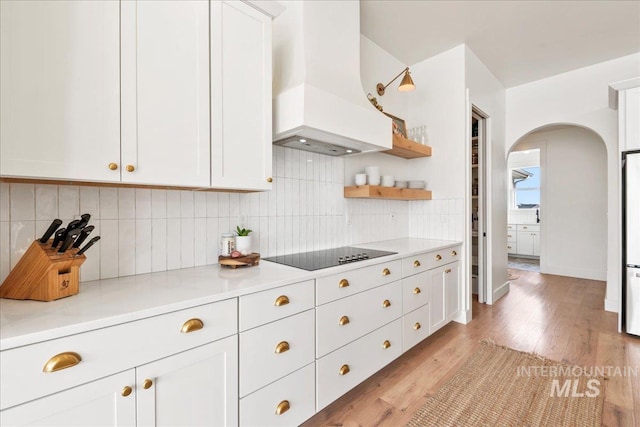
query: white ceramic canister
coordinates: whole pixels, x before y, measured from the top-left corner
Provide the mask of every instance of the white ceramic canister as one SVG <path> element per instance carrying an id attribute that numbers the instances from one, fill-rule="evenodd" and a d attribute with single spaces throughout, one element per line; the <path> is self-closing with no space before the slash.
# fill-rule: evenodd
<path id="1" fill-rule="evenodd" d="M 219 255 L 224 256 L 230 256 L 235 249 L 235 241 L 233 233 L 226 233 L 221 235 L 220 247 L 219 251 Z"/>

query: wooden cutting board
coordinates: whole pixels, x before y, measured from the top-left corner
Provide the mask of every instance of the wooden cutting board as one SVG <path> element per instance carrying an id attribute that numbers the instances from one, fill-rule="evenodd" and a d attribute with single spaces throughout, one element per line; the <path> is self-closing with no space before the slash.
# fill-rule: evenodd
<path id="1" fill-rule="evenodd" d="M 255 266 L 259 264 L 260 258 L 260 253 L 251 253 L 251 254 L 244 256 L 233 258 L 230 256 L 219 256 L 219 264 L 222 266 L 232 268 L 251 266 Z"/>

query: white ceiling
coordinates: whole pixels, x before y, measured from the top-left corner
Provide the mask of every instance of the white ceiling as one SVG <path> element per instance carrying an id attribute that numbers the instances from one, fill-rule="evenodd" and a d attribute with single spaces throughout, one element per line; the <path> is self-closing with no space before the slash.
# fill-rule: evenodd
<path id="1" fill-rule="evenodd" d="M 507 88 L 640 51 L 640 0 L 618 1 L 541 1 L 504 1 L 361 0 L 361 33 L 404 63 L 411 65 L 464 43 L 471 49 Z"/>

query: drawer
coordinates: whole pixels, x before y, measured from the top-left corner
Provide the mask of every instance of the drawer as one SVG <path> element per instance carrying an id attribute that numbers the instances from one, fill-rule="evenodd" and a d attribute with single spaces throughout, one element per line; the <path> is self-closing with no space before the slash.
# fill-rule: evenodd
<path id="1" fill-rule="evenodd" d="M 515 248 L 515 244 L 517 241 L 517 235 L 515 230 L 511 231 L 512 230 L 507 230 L 507 242 L 510 243 L 514 243 L 513 247 L 514 246 Z"/>
<path id="2" fill-rule="evenodd" d="M 432 255 L 431 253 L 424 253 L 408 257 L 402 259 L 402 278 L 406 277 L 426 271 L 429 267 L 429 260 Z"/>
<path id="3" fill-rule="evenodd" d="M 430 306 L 427 304 L 403 316 L 402 323 L 403 353 L 405 352 L 426 338 L 430 335 L 429 327 L 430 319 Z"/>
<path id="4" fill-rule="evenodd" d="M 314 291 L 313 280 L 298 283 L 248 295 L 239 298 L 239 323 L 240 331 L 244 331 L 309 309 L 314 307 Z"/>
<path id="5" fill-rule="evenodd" d="M 250 427 L 285 426 L 297 426 L 315 414 L 315 364 L 312 363 L 268 386 L 240 400 L 240 425 Z"/>
<path id="6" fill-rule="evenodd" d="M 428 303 L 429 302 L 430 276 L 429 272 L 424 272 L 419 274 L 402 279 L 402 290 L 403 314 L 410 312 Z"/>
<path id="7" fill-rule="evenodd" d="M 517 231 L 529 231 L 531 232 L 540 231 L 540 226 L 537 224 L 518 224 L 517 227 Z"/>
<path id="8" fill-rule="evenodd" d="M 321 305 L 342 298 L 388 283 L 401 279 L 401 259 L 352 270 L 339 274 L 323 277 L 316 279 L 316 305 Z"/>
<path id="9" fill-rule="evenodd" d="M 230 300 L 204 305 L 127 323 L 0 352 L 0 370 L 2 377 L 0 384 L 0 409 L 5 408 L 122 371 L 237 333 L 237 299 Z M 70 352 L 78 354 L 82 360 L 74 366 L 48 373 L 43 372 L 44 367 L 54 356 Z M 65 355 L 57 359 L 71 360 L 74 355 Z M 194 329 L 187 333 L 190 326 Z"/>
<path id="10" fill-rule="evenodd" d="M 317 401 L 317 410 L 319 411 L 402 354 L 401 337 L 401 319 L 397 320 L 380 328 L 344 347 L 316 361 Z"/>
<path id="11" fill-rule="evenodd" d="M 427 260 L 428 265 L 428 269 L 436 268 L 441 265 L 447 264 L 452 262 L 457 261 L 461 258 L 461 247 L 457 246 L 435 251 L 429 252 Z"/>
<path id="12" fill-rule="evenodd" d="M 315 321 L 314 310 L 307 311 L 245 332 L 240 333 L 240 397 L 245 396 L 262 387 L 314 361 L 315 357 Z"/>
<path id="13" fill-rule="evenodd" d="M 316 308 L 316 357 L 321 357 L 338 348 L 400 317 L 402 312 L 401 282 L 397 281 L 329 304 Z"/>

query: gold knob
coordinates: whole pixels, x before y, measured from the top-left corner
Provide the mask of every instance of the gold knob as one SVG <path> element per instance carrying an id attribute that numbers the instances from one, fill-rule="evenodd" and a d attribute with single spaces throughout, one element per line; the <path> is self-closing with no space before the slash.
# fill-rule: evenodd
<path id="1" fill-rule="evenodd" d="M 267 180 L 267 182 L 271 183 L 273 181 L 272 177 L 268 177 Z"/>
<path id="2" fill-rule="evenodd" d="M 72 352 L 65 352 L 56 355 L 50 358 L 46 363 L 43 368 L 43 372 L 49 373 L 72 367 L 80 363 L 82 359 L 78 353 Z"/>
<path id="3" fill-rule="evenodd" d="M 417 321 L 414 325 L 414 330 L 419 330 L 421 328 L 421 324 L 418 322 Z"/>
<path id="4" fill-rule="evenodd" d="M 289 304 L 290 301 L 288 297 L 284 295 L 278 296 L 274 303 L 275 306 L 281 306 Z"/>
<path id="5" fill-rule="evenodd" d="M 509 237 L 509 238 L 513 236 L 509 234 L 506 236 Z"/>
<path id="6" fill-rule="evenodd" d="M 384 276 L 387 276 L 391 274 L 390 270 L 388 268 L 384 268 L 382 272 L 383 277 Z"/>
<path id="7" fill-rule="evenodd" d="M 339 375 L 343 376 L 349 373 L 350 371 L 350 370 L 349 366 L 345 364 L 346 365 L 342 365 L 339 371 Z"/>
<path id="8" fill-rule="evenodd" d="M 118 166 L 116 163 L 109 163 L 108 168 L 111 170 L 117 170 Z"/>
<path id="9" fill-rule="evenodd" d="M 127 164 L 126 169 L 129 172 L 133 172 L 135 169 L 136 168 L 132 165 L 128 165 Z"/>
<path id="10" fill-rule="evenodd" d="M 277 414 L 275 415 L 281 415 L 288 411 L 290 408 L 290 404 L 287 400 L 283 400 L 277 405 L 275 413 Z"/>
<path id="11" fill-rule="evenodd" d="M 415 260 L 413 264 L 415 268 L 416 267 L 420 267 L 421 263 L 420 264 L 419 260 Z"/>
<path id="12" fill-rule="evenodd" d="M 283 342 L 278 343 L 275 349 L 275 353 L 278 354 L 284 353 L 290 349 L 290 345 L 285 341 L 281 341 Z"/>
<path id="13" fill-rule="evenodd" d="M 132 392 L 132 388 L 130 386 L 126 386 L 122 389 L 121 394 L 124 398 L 125 397 L 129 396 Z"/>
<path id="14" fill-rule="evenodd" d="M 453 256 L 457 256 L 457 252 L 454 250 L 452 250 L 451 255 Z"/>
<path id="15" fill-rule="evenodd" d="M 524 225 L 523 229 L 527 229 L 526 225 L 525 227 Z"/>
<path id="16" fill-rule="evenodd" d="M 153 381 L 150 379 L 145 379 L 143 383 L 143 387 L 144 389 L 148 389 L 153 385 Z"/>
<path id="17" fill-rule="evenodd" d="M 349 285 L 349 281 L 346 279 L 341 279 L 338 285 L 340 289 L 341 288 L 348 287 Z"/>
<path id="18" fill-rule="evenodd" d="M 513 248 L 511 246 L 507 246 L 508 250 L 509 249 Z"/>
<path id="19" fill-rule="evenodd" d="M 387 340 L 385 340 L 382 345 L 383 350 L 384 349 L 389 349 L 387 348 L 391 347 L 391 343 Z"/>
<path id="20" fill-rule="evenodd" d="M 437 254 L 435 258 L 438 262 L 439 261 L 442 259 L 441 255 Z"/>
<path id="21" fill-rule="evenodd" d="M 204 326 L 204 324 L 201 319 L 193 318 L 188 320 L 182 325 L 182 326 L 180 330 L 181 333 L 188 333 L 202 329 Z"/>
<path id="22" fill-rule="evenodd" d="M 384 300 L 382 304 L 382 307 L 386 308 L 391 306 L 391 304 L 389 300 Z"/>
<path id="23" fill-rule="evenodd" d="M 413 293 L 415 294 L 419 294 L 421 293 L 421 289 L 419 287 L 415 287 Z"/>
<path id="24" fill-rule="evenodd" d="M 346 325 L 350 323 L 348 316 L 342 316 L 339 321 L 339 325 L 342 326 Z"/>
<path id="25" fill-rule="evenodd" d="M 453 270 L 450 269 L 446 269 L 445 272 L 446 273 L 448 274 L 449 273 Z"/>

